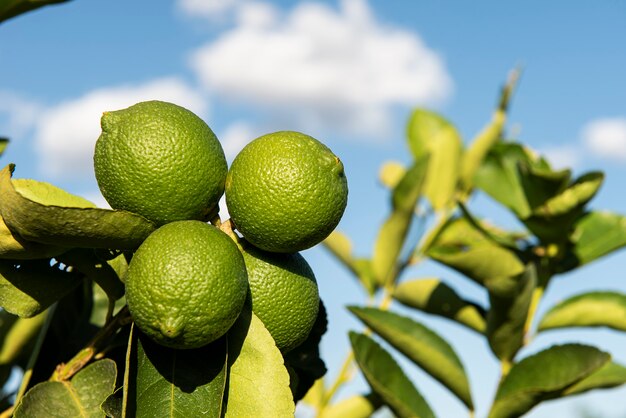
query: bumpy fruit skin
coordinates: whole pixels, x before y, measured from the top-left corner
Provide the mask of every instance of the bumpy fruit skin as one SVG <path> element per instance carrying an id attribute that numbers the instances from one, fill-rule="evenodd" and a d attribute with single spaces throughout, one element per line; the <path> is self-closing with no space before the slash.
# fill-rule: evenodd
<path id="1" fill-rule="evenodd" d="M 244 147 L 232 163 L 226 181 L 226 202 L 232 220 L 236 227 L 247 240 L 256 246 L 267 251 L 293 253 L 312 247 L 328 236 L 340 221 L 347 204 L 348 188 L 343 165 L 337 156 L 326 146 L 310 136 L 298 132 L 280 131 L 259 137 Z"/>
<path id="2" fill-rule="evenodd" d="M 317 318 L 319 307 L 319 295 L 317 283 L 313 272 L 306 260 L 298 253 L 288 254 L 275 253 L 264 251 L 248 244 L 243 246 L 243 254 L 248 274 L 252 311 L 259 317 L 274 339 L 278 348 L 284 353 L 288 352 L 298 346 L 306 340 Z"/>
<path id="3" fill-rule="evenodd" d="M 201 220 L 206 218 L 215 208 L 223 192 L 227 166 L 223 150 L 216 136 L 203 120 L 190 111 L 174 104 L 160 101 L 140 102 L 123 110 L 105 112 L 101 118 L 102 132 L 96 143 L 94 157 L 94 166 L 96 179 L 103 195 L 112 208 L 130 211 L 141 215 L 159 225 L 172 221 L 192 219 Z"/>
<path id="4" fill-rule="evenodd" d="M 247 274 L 243 258 L 237 246 L 230 237 L 215 227 L 199 221 L 176 221 L 161 227 L 149 236 L 138 249 L 131 260 L 126 277 L 126 299 L 135 324 L 146 334 L 158 343 L 172 348 L 187 349 L 200 347 L 213 341 L 225 334 L 239 316 L 245 302 L 248 290 Z"/>

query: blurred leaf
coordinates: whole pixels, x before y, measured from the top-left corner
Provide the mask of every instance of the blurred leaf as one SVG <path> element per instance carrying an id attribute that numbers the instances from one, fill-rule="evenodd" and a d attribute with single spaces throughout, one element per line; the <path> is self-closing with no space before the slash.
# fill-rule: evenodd
<path id="1" fill-rule="evenodd" d="M 96 208 L 86 200 L 68 193 L 47 183 L 21 179 L 11 181 L 11 174 L 15 165 L 10 164 L 0 172 L 0 213 L 9 229 L 27 240 L 56 245 L 95 248 L 136 249 L 139 245 L 155 228 L 153 224 L 140 216 L 129 212 Z"/>
<path id="2" fill-rule="evenodd" d="M 262 323 L 254 314 L 245 308 L 235 324 L 228 333 L 228 351 L 229 379 L 227 399 L 224 417 L 268 417 L 277 418 L 294 416 L 295 409 L 289 384 L 289 376 L 283 364 L 283 359 L 271 336 Z"/>
<path id="3" fill-rule="evenodd" d="M 392 199 L 392 206 L 393 210 L 391 214 L 381 227 L 376 241 L 371 262 L 373 272 L 378 284 L 384 286 L 395 271 L 399 257 L 401 252 L 414 215 L 414 210 L 421 192 L 427 167 L 427 157 L 418 159 L 406 173 L 393 192 Z"/>
<path id="4" fill-rule="evenodd" d="M 450 390 L 472 411 L 473 405 L 468 380 L 463 365 L 454 350 L 446 341 L 433 331 L 409 318 L 401 316 L 391 312 L 373 308 L 348 307 L 350 311 L 354 314 L 367 326 L 390 344 Z"/>
<path id="5" fill-rule="evenodd" d="M 382 184 L 390 189 L 394 189 L 403 177 L 407 170 L 401 163 L 393 161 L 389 161 L 384 163 L 381 168 L 379 174 L 379 179 Z"/>
<path id="6" fill-rule="evenodd" d="M 482 163 L 488 153 L 501 138 L 506 119 L 509 102 L 520 75 L 520 70 L 516 69 L 510 73 L 509 78 L 502 89 L 498 105 L 489 124 L 478 134 L 467 149 L 462 156 L 460 176 L 460 183 L 463 191 L 467 194 L 474 186 L 474 178 Z"/>
<path id="7" fill-rule="evenodd" d="M 590 346 L 572 344 L 552 347 L 522 360 L 513 366 L 507 376 L 501 381 L 488 418 L 511 418 L 521 416 L 543 401 L 562 397 L 570 387 L 596 372 L 610 360 L 610 355 Z"/>
<path id="8" fill-rule="evenodd" d="M 178 350 L 159 345 L 141 333 L 136 331 L 130 362 L 131 371 L 129 378 L 128 400 L 125 413 L 125 417 L 221 417 L 223 399 L 226 383 L 227 344 L 225 337 L 198 349 Z"/>
<path id="9" fill-rule="evenodd" d="M 65 2 L 69 0 L 3 0 L 0 4 L 0 22 L 4 21 L 8 19 L 29 11 L 36 9 L 40 7 L 53 4 Z"/>
<path id="10" fill-rule="evenodd" d="M 424 399 L 389 353 L 368 336 L 354 332 L 349 333 L 350 338 L 356 361 L 369 384 L 375 393 L 379 395 L 385 404 L 390 407 L 399 418 L 434 418 L 434 414 Z"/>
<path id="11" fill-rule="evenodd" d="M 548 217 L 552 217 L 568 213 L 575 208 L 584 205 L 588 202 L 596 195 L 604 180 L 604 174 L 600 172 L 589 172 L 577 179 L 566 189 L 559 194 L 549 199 L 542 205 L 533 211 L 536 216 Z"/>
<path id="12" fill-rule="evenodd" d="M 518 249 L 517 240 L 527 237 L 527 233 L 519 233 L 504 231 L 476 218 L 468 209 L 465 204 L 459 201 L 458 205 L 462 215 L 469 225 L 494 244 L 514 251 Z"/>
<path id="13" fill-rule="evenodd" d="M 102 417 L 103 413 L 99 407 L 114 390 L 117 372 L 115 362 L 109 359 L 104 359 L 96 362 L 79 371 L 70 381 L 51 381 L 40 383 L 28 391 L 17 406 L 14 413 L 14 418 L 48 417 L 52 418 L 83 417 Z"/>
<path id="14" fill-rule="evenodd" d="M 58 265 L 50 266 L 50 260 L 44 259 L 42 260 L 23 260 L 19 261 L 9 260 L 0 260 L 0 306 L 13 314 L 23 317 L 31 317 L 43 311 L 81 283 L 83 275 L 60 269 Z"/>
<path id="15" fill-rule="evenodd" d="M 370 260 L 362 258 L 355 258 L 352 253 L 352 244 L 349 238 L 338 230 L 334 230 L 322 243 L 326 249 L 327 249 L 354 274 L 369 293 L 373 294 L 376 289 L 376 281 L 373 275 Z"/>
<path id="16" fill-rule="evenodd" d="M 437 211 L 450 206 L 456 191 L 459 171 L 462 143 L 460 135 L 454 126 L 439 114 L 423 109 L 415 109 L 411 115 L 407 129 L 409 146 L 416 159 L 430 155 L 424 188 L 424 193 Z"/>
<path id="17" fill-rule="evenodd" d="M 4 153 L 9 143 L 9 139 L 4 137 L 0 137 L 0 156 Z"/>
<path id="18" fill-rule="evenodd" d="M 49 245 L 28 241 L 17 235 L 12 233 L 0 215 L 0 259 L 34 259 L 49 258 L 58 255 L 67 250 L 67 248 L 55 245 Z"/>
<path id="19" fill-rule="evenodd" d="M 487 314 L 487 328 L 486 333 L 490 347 L 496 356 L 501 360 L 512 360 L 520 348 L 524 345 L 525 327 L 533 293 L 537 284 L 537 275 L 534 265 L 529 264 L 525 272 L 517 277 L 515 289 L 508 295 L 500 295 L 490 292 L 490 308 Z"/>
<path id="20" fill-rule="evenodd" d="M 585 214 L 576 221 L 570 239 L 572 246 L 570 259 L 566 261 L 568 265 L 563 269 L 566 271 L 581 265 L 584 265 L 623 247 L 626 245 L 626 217 L 621 215 L 609 212 L 593 211 Z"/>
<path id="21" fill-rule="evenodd" d="M 453 320 L 467 327 L 480 333 L 484 332 L 486 328 L 486 322 L 484 309 L 474 303 L 463 300 L 454 290 L 438 279 L 432 278 L 427 278 L 403 282 L 396 286 L 393 293 L 393 298 L 406 306 L 421 310 L 428 313 L 445 317 Z"/>
<path id="22" fill-rule="evenodd" d="M 297 402 L 303 398 L 314 384 L 325 375 L 327 370 L 324 362 L 321 358 L 319 348 L 322 336 L 326 333 L 328 324 L 326 308 L 320 299 L 318 314 L 315 322 L 306 340 L 300 345 L 284 355 L 285 365 L 292 368 L 297 376 L 297 385 L 293 393 L 294 402 Z"/>
<path id="23" fill-rule="evenodd" d="M 551 329 L 569 327 L 607 327 L 618 330 L 626 331 L 626 295 L 619 293 L 606 291 L 602 292 L 597 291 L 578 295 L 568 299 L 551 308 L 544 316 L 538 326 L 538 331 L 543 331 Z"/>
<path id="24" fill-rule="evenodd" d="M 319 418 L 368 418 L 381 407 L 383 403 L 380 397 L 374 393 L 371 393 L 367 395 L 355 395 L 340 401 L 332 405 L 326 407 L 319 416 Z"/>
<path id="25" fill-rule="evenodd" d="M 6 324 L 2 324 L 0 336 L 0 366 L 7 365 L 15 365 L 17 358 L 24 354 L 26 347 L 32 344 L 36 338 L 46 318 L 46 313 L 43 312 L 38 315 L 31 318 L 15 318 Z"/>
<path id="26" fill-rule="evenodd" d="M 571 386 L 566 389 L 563 394 L 565 396 L 575 395 L 596 389 L 605 388 L 611 388 L 620 386 L 626 383 L 626 367 L 612 362 L 607 362 L 606 364 L 598 369 L 590 375 Z"/>

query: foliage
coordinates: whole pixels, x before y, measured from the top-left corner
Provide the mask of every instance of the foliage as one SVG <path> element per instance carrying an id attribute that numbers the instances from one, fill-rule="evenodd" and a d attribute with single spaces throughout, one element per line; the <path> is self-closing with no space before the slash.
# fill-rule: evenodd
<path id="1" fill-rule="evenodd" d="M 349 237 L 336 230 L 323 244 L 356 278 L 370 298 L 368 305 L 347 307 L 366 327 L 362 332 L 350 332 L 351 351 L 333 384 L 323 378 L 326 371 L 318 346 L 327 327 L 326 310 L 320 302 L 319 316 L 306 342 L 288 353 L 281 353 L 260 319 L 246 308 L 226 337 L 194 350 L 177 350 L 156 344 L 134 327 L 124 300 L 124 280 L 127 264 L 138 245 L 156 228 L 151 222 L 130 212 L 101 209 L 48 183 L 12 179 L 13 164 L 0 170 L 0 381 L 5 389 L 12 370 L 23 370 L 21 386 L 13 393 L 0 393 L 1 417 L 56 416 L 140 417 L 144 416 L 269 417 L 293 416 L 298 401 L 313 407 L 319 417 L 366 418 L 385 405 L 400 417 L 434 417 L 436 413 L 395 357 L 399 353 L 452 393 L 474 415 L 473 389 L 455 346 L 425 324 L 391 309 L 396 301 L 409 312 L 420 311 L 443 318 L 471 330 L 488 344 L 502 371 L 489 418 L 518 417 L 545 401 L 626 384 L 626 367 L 612 361 L 610 354 L 596 347 L 565 342 L 521 358 L 520 349 L 531 346 L 534 334 L 565 327 L 607 327 L 617 332 L 625 330 L 626 295 L 611 291 L 583 293 L 553 306 L 543 318 L 535 318 L 539 303 L 554 278 L 608 255 L 626 245 L 626 219 L 623 215 L 590 209 L 589 204 L 604 180 L 600 171 L 573 178 L 570 170 L 554 170 L 547 161 L 519 142 L 504 140 L 507 109 L 518 75 L 515 71 L 503 90 L 491 123 L 465 148 L 457 129 L 440 114 L 417 108 L 409 119 L 407 138 L 412 160 L 407 166 L 395 162 L 384 165 L 380 180 L 389 190 L 391 212 L 381 226 L 370 257 L 355 255 Z M 405 279 L 406 273 L 428 258 L 460 274 L 489 295 L 486 307 L 469 300 L 457 291 L 452 280 L 436 277 Z M 517 218 L 525 230 L 518 232 L 494 226 L 472 212 L 471 197 L 479 189 Z M 371 388 L 368 393 L 333 402 L 337 390 L 349 380 L 350 365 L 356 363 Z M 0 21 L 50 2 L 12 0 L 0 7 Z M 415 237 L 415 222 L 431 226 L 419 237 Z M 4 152 L 8 141 L 0 137 L 0 154 Z"/>

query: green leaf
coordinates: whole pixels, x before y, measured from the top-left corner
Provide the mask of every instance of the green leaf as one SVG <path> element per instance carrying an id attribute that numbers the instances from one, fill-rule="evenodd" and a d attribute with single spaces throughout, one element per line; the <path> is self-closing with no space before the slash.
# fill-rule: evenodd
<path id="1" fill-rule="evenodd" d="M 105 413 L 107 417 L 116 418 L 122 418 L 123 414 L 123 389 L 124 388 L 120 387 L 105 400 L 101 405 L 101 410 Z"/>
<path id="2" fill-rule="evenodd" d="M 568 260 L 569 265 L 566 270 L 591 262 L 625 246 L 626 246 L 626 217 L 610 212 L 593 211 L 585 214 L 576 221 L 570 239 L 572 246 L 572 259 Z"/>
<path id="3" fill-rule="evenodd" d="M 289 384 L 289 375 L 283 363 L 283 359 L 271 336 L 261 321 L 252 313 L 245 308 L 235 324 L 228 333 L 229 381 L 227 399 L 225 406 L 225 417 L 248 417 L 269 418 L 294 417 L 295 408 Z"/>
<path id="4" fill-rule="evenodd" d="M 473 406 L 468 379 L 463 366 L 455 351 L 446 341 L 433 331 L 409 318 L 401 316 L 391 312 L 373 308 L 348 307 L 350 311 L 354 314 L 367 326 L 451 391 L 472 411 Z"/>
<path id="5" fill-rule="evenodd" d="M 620 293 L 607 291 L 602 292 L 598 291 L 582 294 L 572 297 L 556 305 L 545 314 L 538 326 L 538 331 L 543 331 L 551 329 L 569 327 L 606 327 L 622 331 L 626 331 L 626 295 Z"/>
<path id="6" fill-rule="evenodd" d="M 403 282 L 396 286 L 393 292 L 393 298 L 405 305 L 428 313 L 445 317 L 453 320 L 467 327 L 480 333 L 484 332 L 486 328 L 486 322 L 484 309 L 475 303 L 469 302 L 461 298 L 455 291 L 440 280 L 435 278 L 426 278 Z"/>
<path id="7" fill-rule="evenodd" d="M 508 418 L 519 417 L 543 401 L 563 396 L 570 387 L 586 378 L 610 361 L 610 355 L 594 347 L 575 344 L 568 344 L 559 346 L 555 346 L 524 359 L 512 367 L 508 375 L 501 381 L 488 418 Z"/>
<path id="8" fill-rule="evenodd" d="M 366 259 L 354 257 L 352 253 L 352 244 L 349 238 L 345 234 L 335 229 L 322 243 L 326 249 L 330 251 L 338 260 L 354 274 L 369 293 L 372 294 L 376 291 L 376 282 L 371 267 L 370 261 Z"/>
<path id="9" fill-rule="evenodd" d="M 461 162 L 460 181 L 462 189 L 466 194 L 473 188 L 476 174 L 488 153 L 501 138 L 506 119 L 509 102 L 520 74 L 520 70 L 514 70 L 510 75 L 508 81 L 502 89 L 498 105 L 489 124 L 479 133 L 468 148 L 463 154 Z"/>
<path id="10" fill-rule="evenodd" d="M 319 418 L 368 418 L 381 407 L 383 403 L 380 397 L 374 393 L 371 393 L 367 395 L 355 395 L 326 407 L 321 413 Z"/>
<path id="11" fill-rule="evenodd" d="M 399 418 L 434 418 L 434 413 L 418 391 L 389 353 L 368 336 L 351 331 L 349 335 L 356 361 L 373 391 L 380 396 L 384 403 L 391 408 Z"/>
<path id="12" fill-rule="evenodd" d="M 393 210 L 391 214 L 381 227 L 376 241 L 371 262 L 373 272 L 378 284 L 382 286 L 394 275 L 399 257 L 412 221 L 416 204 L 420 195 L 425 177 L 427 165 L 427 157 L 419 159 L 406 173 L 393 192 L 392 199 Z"/>
<path id="13" fill-rule="evenodd" d="M 31 317 L 40 313 L 80 284 L 83 278 L 82 274 L 61 269 L 57 264 L 50 266 L 50 260 L 23 260 L 19 261 L 9 260 L 0 260 L 0 306 L 13 314 L 23 317 Z"/>
<path id="14" fill-rule="evenodd" d="M 393 190 L 405 175 L 407 170 L 400 162 L 391 161 L 383 164 L 379 172 L 379 180 L 382 184 L 388 188 Z"/>
<path id="15" fill-rule="evenodd" d="M 294 380 L 291 381 L 294 402 L 297 402 L 305 396 L 314 384 L 326 374 L 327 370 L 324 362 L 321 358 L 319 348 L 322 336 L 326 333 L 328 324 L 327 313 L 324 303 L 320 300 L 317 318 L 307 338 L 302 344 L 286 353 L 284 356 L 285 365 L 291 368 L 297 377 L 297 381 L 294 389 Z"/>
<path id="16" fill-rule="evenodd" d="M 566 189 L 559 194 L 549 199 L 542 205 L 534 210 L 533 214 L 537 216 L 548 217 L 548 218 L 566 214 L 576 208 L 584 205 L 592 199 L 596 195 L 604 180 L 604 174 L 600 172 L 589 172 L 577 179 Z"/>
<path id="17" fill-rule="evenodd" d="M 11 318 L 14 320 L 2 325 L 0 335 L 0 366 L 7 365 L 14 365 L 17 359 L 25 352 L 27 347 L 33 343 L 45 321 L 47 313 L 43 312 L 38 315 L 31 318 Z"/>
<path id="18" fill-rule="evenodd" d="M 56 256 L 67 250 L 67 248 L 55 245 L 48 245 L 25 240 L 18 235 L 13 233 L 7 226 L 0 215 L 0 259 L 33 259 L 48 258 Z"/>
<path id="19" fill-rule="evenodd" d="M 125 288 L 117 273 L 110 264 L 97 257 L 93 249 L 85 249 L 80 248 L 73 249 L 57 257 L 59 261 L 74 268 L 99 285 L 105 292 L 110 299 L 114 301 L 119 299 L 125 294 Z"/>
<path id="20" fill-rule="evenodd" d="M 490 347 L 494 353 L 499 359 L 508 361 L 512 360 L 520 348 L 524 345 L 525 327 L 533 294 L 537 284 L 537 275 L 534 265 L 529 264 L 525 272 L 517 277 L 515 287 L 509 295 L 502 295 L 489 292 L 490 308 L 487 314 L 487 328 L 486 333 Z"/>
<path id="21" fill-rule="evenodd" d="M 155 225 L 140 216 L 129 212 L 94 208 L 90 202 L 66 192 L 49 184 L 30 180 L 10 180 L 14 166 L 11 164 L 0 171 L 0 213 L 10 230 L 27 240 L 48 244 L 72 247 L 109 248 L 133 250 L 155 229 Z"/>
<path id="22" fill-rule="evenodd" d="M 198 349 L 178 350 L 162 346 L 154 342 L 140 332 L 136 332 L 135 346 L 130 361 L 131 370 L 125 416 L 130 417 L 158 417 L 162 416 L 175 417 L 221 417 L 222 404 L 226 383 L 227 346 L 225 337 Z"/>
<path id="23" fill-rule="evenodd" d="M 8 19 L 29 11 L 36 9 L 40 7 L 52 4 L 65 2 L 69 0 L 5 0 L 0 3 L 0 22 L 4 21 Z"/>
<path id="24" fill-rule="evenodd" d="M 28 391 L 17 406 L 14 413 L 14 418 L 47 417 L 69 418 L 74 417 L 104 417 L 104 414 L 99 407 L 114 390 L 117 372 L 115 361 L 108 359 L 104 359 L 96 362 L 79 371 L 69 382 L 50 381 L 37 384 L 32 389 Z"/>
<path id="25" fill-rule="evenodd" d="M 575 395 L 596 389 L 602 389 L 620 386 L 626 383 L 626 367 L 613 362 L 608 362 L 590 375 L 571 386 L 566 389 L 563 394 L 565 396 Z"/>
<path id="26" fill-rule="evenodd" d="M 447 120 L 434 112 L 422 109 L 416 109 L 410 117 L 407 132 L 410 149 L 416 159 L 429 155 L 429 162 L 424 189 L 424 193 L 436 210 L 442 209 L 451 206 L 456 190 L 459 173 L 462 142 L 460 135 L 454 126 Z"/>
<path id="27" fill-rule="evenodd" d="M 9 143 L 9 139 L 8 138 L 0 137 L 0 156 L 4 153 Z"/>

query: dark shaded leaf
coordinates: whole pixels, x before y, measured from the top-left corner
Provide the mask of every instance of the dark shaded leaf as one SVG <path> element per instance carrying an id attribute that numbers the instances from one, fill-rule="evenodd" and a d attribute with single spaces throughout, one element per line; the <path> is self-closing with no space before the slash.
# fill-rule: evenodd
<path id="1" fill-rule="evenodd" d="M 575 344 L 568 344 L 559 346 L 555 346 L 524 359 L 512 367 L 508 375 L 501 381 L 488 418 L 508 418 L 519 417 L 543 401 L 560 397 L 573 385 L 590 376 L 610 361 L 610 355 L 594 347 Z"/>
<path id="2" fill-rule="evenodd" d="M 538 331 L 543 331 L 551 329 L 569 327 L 606 327 L 622 331 L 626 331 L 626 295 L 620 293 L 607 291 L 603 292 L 598 291 L 578 295 L 570 298 L 560 303 L 549 310 L 543 317 L 538 326 Z"/>
<path id="3" fill-rule="evenodd" d="M 435 278 L 426 278 L 403 282 L 396 286 L 393 292 L 393 298 L 405 305 L 428 313 L 445 317 L 453 320 L 471 329 L 480 333 L 484 332 L 486 328 L 485 310 L 477 304 L 462 299 L 455 291 L 440 280 Z"/>
<path id="4" fill-rule="evenodd" d="M 18 358 L 22 356 L 30 350 L 26 349 L 33 344 L 46 318 L 46 313 L 43 312 L 36 316 L 31 318 L 21 318 L 13 316 L 12 320 L 6 321 L 0 328 L 0 366 L 14 366 Z M 9 316 L 5 311 L 1 311 L 4 317 Z"/>
<path id="5" fill-rule="evenodd" d="M 375 393 L 380 396 L 384 403 L 391 408 L 399 418 L 434 418 L 434 414 L 424 399 L 389 353 L 368 336 L 354 332 L 349 333 L 350 338 L 356 361 L 369 384 Z"/>
<path id="6" fill-rule="evenodd" d="M 47 417 L 67 418 L 72 417 L 99 418 L 104 416 L 100 406 L 114 390 L 117 371 L 115 362 L 109 359 L 104 359 L 96 362 L 79 371 L 70 381 L 51 381 L 40 383 L 28 391 L 17 406 L 14 413 L 14 418 Z"/>
<path id="7" fill-rule="evenodd" d="M 135 346 L 130 361 L 131 373 L 129 379 L 128 399 L 125 413 L 125 417 L 222 417 L 222 404 L 226 383 L 227 344 L 225 337 L 198 349 L 179 350 L 161 346 L 136 330 Z"/>
<path id="8" fill-rule="evenodd" d="M 67 0 L 3 0 L 0 4 L 0 22 L 1 22 L 24 13 L 38 8 L 44 6 L 69 1 Z"/>
<path id="9" fill-rule="evenodd" d="M 105 413 L 107 417 L 114 418 L 122 418 L 123 414 L 123 388 L 119 388 L 107 398 L 101 405 L 101 410 Z"/>
<path id="10" fill-rule="evenodd" d="M 525 272 L 516 278 L 516 285 L 511 294 L 501 295 L 490 292 L 490 308 L 487 314 L 487 328 L 486 333 L 490 347 L 494 353 L 499 359 L 508 361 L 512 360 L 520 348 L 524 345 L 525 327 L 533 293 L 537 284 L 537 276 L 535 266 L 529 263 Z"/>
<path id="11" fill-rule="evenodd" d="M 12 259 L 16 260 L 23 259 L 37 259 L 53 257 L 62 253 L 68 248 L 54 245 L 49 245 L 28 241 L 10 231 L 0 215 L 0 259 Z"/>
<path id="12" fill-rule="evenodd" d="M 0 137 L 0 156 L 4 153 L 9 143 L 9 139 L 2 137 Z"/>
<path id="13" fill-rule="evenodd" d="M 27 240 L 48 244 L 72 247 L 109 248 L 134 250 L 155 229 L 155 225 L 138 215 L 129 212 L 95 208 L 92 203 L 64 191 L 49 184 L 26 179 L 11 180 L 11 174 L 15 166 L 11 164 L 0 171 L 0 214 L 11 231 Z"/>
<path id="14" fill-rule="evenodd" d="M 413 320 L 388 311 L 372 308 L 349 307 L 350 311 L 354 314 L 367 326 L 451 391 L 472 411 L 473 406 L 468 379 L 461 361 L 451 346 L 442 338 L 432 330 Z"/>
<path id="15" fill-rule="evenodd" d="M 80 284 L 83 278 L 81 274 L 64 270 L 57 265 L 50 266 L 50 260 L 0 260 L 0 306 L 13 314 L 23 317 L 31 317 L 40 313 Z"/>

